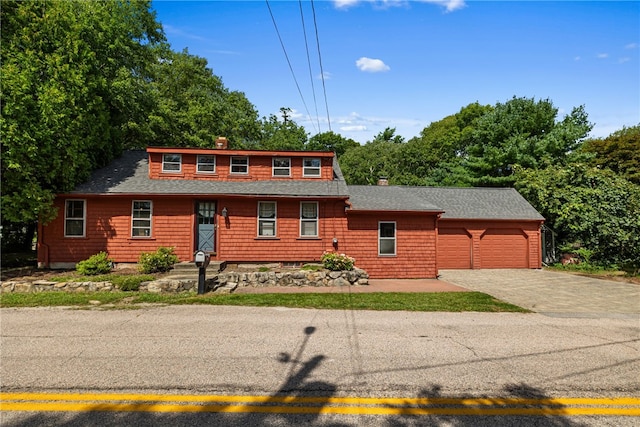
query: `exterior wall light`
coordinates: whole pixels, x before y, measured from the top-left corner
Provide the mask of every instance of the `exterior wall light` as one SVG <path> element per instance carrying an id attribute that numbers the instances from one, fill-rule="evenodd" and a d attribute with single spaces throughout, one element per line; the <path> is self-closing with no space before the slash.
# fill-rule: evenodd
<path id="1" fill-rule="evenodd" d="M 222 217 L 227 218 L 228 216 L 228 212 L 227 207 L 224 207 L 221 212 Z"/>

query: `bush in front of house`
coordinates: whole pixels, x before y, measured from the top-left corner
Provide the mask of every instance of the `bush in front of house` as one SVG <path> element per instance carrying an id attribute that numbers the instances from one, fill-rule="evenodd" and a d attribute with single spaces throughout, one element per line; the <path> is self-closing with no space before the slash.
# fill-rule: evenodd
<path id="1" fill-rule="evenodd" d="M 153 280 L 153 276 L 129 275 L 131 276 L 120 276 L 113 278 L 112 282 L 116 287 L 122 291 L 138 291 L 142 282 Z"/>
<path id="2" fill-rule="evenodd" d="M 144 273 L 168 272 L 173 266 L 173 265 L 179 261 L 178 257 L 174 253 L 174 247 L 159 247 L 155 252 L 141 253 L 138 263 L 140 271 Z"/>
<path id="3" fill-rule="evenodd" d="M 76 271 L 80 274 L 90 276 L 92 275 L 105 274 L 109 273 L 112 269 L 113 264 L 113 260 L 109 258 L 107 252 L 102 251 L 92 256 L 86 260 L 80 261 L 76 266 Z"/>
<path id="4" fill-rule="evenodd" d="M 353 270 L 355 261 L 353 257 L 348 256 L 345 254 L 340 254 L 333 252 L 325 252 L 321 258 L 324 268 L 333 271 L 342 271 Z"/>

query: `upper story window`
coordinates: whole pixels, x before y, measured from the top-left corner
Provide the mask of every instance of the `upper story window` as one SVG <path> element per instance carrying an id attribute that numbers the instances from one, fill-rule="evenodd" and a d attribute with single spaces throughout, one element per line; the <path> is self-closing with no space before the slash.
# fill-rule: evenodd
<path id="1" fill-rule="evenodd" d="M 276 237 L 276 222 L 277 218 L 276 209 L 276 202 L 258 202 L 258 237 Z"/>
<path id="2" fill-rule="evenodd" d="M 321 162 L 320 158 L 303 158 L 303 177 L 321 177 Z"/>
<path id="3" fill-rule="evenodd" d="M 239 157 L 231 157 L 230 173 L 234 174 L 248 174 L 249 164 L 249 159 L 247 156 Z"/>
<path id="4" fill-rule="evenodd" d="M 379 255 L 384 255 L 389 256 L 396 255 L 396 222 L 379 222 Z"/>
<path id="5" fill-rule="evenodd" d="M 134 200 L 132 204 L 132 237 L 151 237 L 152 213 L 152 201 Z"/>
<path id="6" fill-rule="evenodd" d="M 65 237 L 85 237 L 85 225 L 86 219 L 85 204 L 85 200 L 66 200 L 65 205 L 65 211 L 64 234 Z"/>
<path id="7" fill-rule="evenodd" d="M 318 202 L 300 202 L 300 235 L 303 237 L 318 237 Z"/>
<path id="8" fill-rule="evenodd" d="M 181 154 L 163 154 L 162 172 L 167 172 L 174 173 L 181 172 L 181 161 L 182 159 Z"/>
<path id="9" fill-rule="evenodd" d="M 197 173 L 216 173 L 216 155 L 197 155 Z"/>
<path id="10" fill-rule="evenodd" d="M 286 177 L 291 176 L 291 158 L 276 158 L 278 157 L 272 159 L 272 176 L 284 176 Z"/>

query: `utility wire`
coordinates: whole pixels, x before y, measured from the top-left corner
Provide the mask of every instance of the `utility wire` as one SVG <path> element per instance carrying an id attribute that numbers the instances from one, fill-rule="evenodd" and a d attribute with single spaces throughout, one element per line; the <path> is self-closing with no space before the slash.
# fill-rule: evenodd
<path id="1" fill-rule="evenodd" d="M 301 98 L 302 102 L 309 117 L 311 117 L 307 106 L 302 93 L 296 77 L 290 61 L 285 47 L 281 37 L 272 11 L 268 0 L 265 0 L 266 3 L 279 40 L 285 56 L 296 86 L 299 94 Z M 319 131 L 315 127 L 315 123 L 312 122 L 312 124 L 317 133 Z"/>
<path id="2" fill-rule="evenodd" d="M 329 114 L 329 110 L 326 92 L 325 79 L 322 62 L 320 46 L 316 16 L 314 4 L 314 0 L 311 0 L 311 4 L 313 15 L 317 47 L 321 76 L 324 95 L 326 112 L 327 116 L 329 131 L 332 131 L 331 127 L 331 123 Z"/>
<path id="3" fill-rule="evenodd" d="M 307 60 L 312 91 L 315 111 L 318 128 L 319 132 L 321 129 L 319 119 L 315 89 L 313 79 L 311 62 L 310 61 L 309 49 L 308 44 L 305 24 L 302 4 L 302 0 L 299 0 L 300 13 L 301 17 L 304 38 L 306 51 Z"/>

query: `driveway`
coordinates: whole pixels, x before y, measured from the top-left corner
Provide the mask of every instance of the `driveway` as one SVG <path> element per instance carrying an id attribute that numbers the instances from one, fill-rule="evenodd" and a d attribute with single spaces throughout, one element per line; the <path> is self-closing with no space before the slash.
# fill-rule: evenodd
<path id="1" fill-rule="evenodd" d="M 486 269 L 484 270 L 440 270 L 439 279 L 472 290 L 486 293 L 505 301 L 545 315 L 557 317 L 599 317 L 640 318 L 640 285 L 591 278 L 565 273 L 542 270 L 514 269 Z"/>

